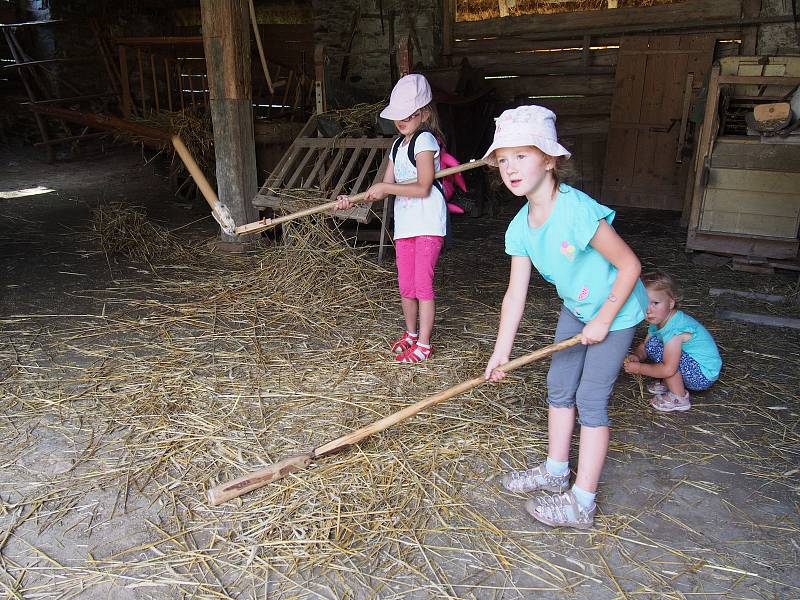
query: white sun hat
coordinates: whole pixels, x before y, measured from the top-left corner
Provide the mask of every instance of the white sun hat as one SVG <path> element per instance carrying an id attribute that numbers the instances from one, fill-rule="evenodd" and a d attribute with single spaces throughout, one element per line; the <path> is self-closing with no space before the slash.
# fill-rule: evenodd
<path id="1" fill-rule="evenodd" d="M 426 78 L 419 74 L 410 74 L 399 79 L 392 90 L 389 105 L 379 114 L 383 118 L 396 121 L 407 118 L 417 110 L 431 103 L 432 99 L 432 91 Z"/>
<path id="2" fill-rule="evenodd" d="M 497 162 L 494 156 L 495 151 L 500 148 L 506 148 L 528 146 L 535 146 L 546 154 L 554 157 L 561 156 L 570 157 L 571 153 L 558 142 L 555 124 L 556 116 L 552 111 L 542 106 L 528 105 L 504 111 L 496 120 L 496 128 L 493 141 L 483 158 L 492 166 L 497 166 Z"/>

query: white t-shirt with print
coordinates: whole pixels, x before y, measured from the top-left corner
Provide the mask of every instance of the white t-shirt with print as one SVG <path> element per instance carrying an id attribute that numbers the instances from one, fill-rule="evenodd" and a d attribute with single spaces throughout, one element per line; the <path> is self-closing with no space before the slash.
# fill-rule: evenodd
<path id="1" fill-rule="evenodd" d="M 443 196 L 436 185 L 432 185 L 430 195 L 425 198 L 418 198 L 402 196 L 396 196 L 394 204 L 394 239 L 400 239 L 425 235 L 432 236 L 445 236 L 447 211 L 446 204 Z M 408 157 L 408 144 L 403 142 L 398 150 L 394 167 L 395 182 L 400 182 L 417 178 L 417 169 L 411 163 Z M 434 151 L 434 171 L 440 171 L 439 145 L 434 136 L 429 132 L 423 132 L 417 139 L 414 146 L 414 151 L 416 155 L 424 151 Z"/>

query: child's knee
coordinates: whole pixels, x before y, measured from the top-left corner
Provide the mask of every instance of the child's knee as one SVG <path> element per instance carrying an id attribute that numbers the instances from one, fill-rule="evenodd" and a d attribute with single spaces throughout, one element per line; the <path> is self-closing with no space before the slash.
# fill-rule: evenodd
<path id="1" fill-rule="evenodd" d="M 398 273 L 398 285 L 401 297 L 411 299 L 417 297 L 416 292 L 416 288 L 414 278 L 413 276 L 403 276 L 403 273 Z"/>
<path id="2" fill-rule="evenodd" d="M 414 281 L 414 285 L 417 299 L 425 301 L 430 300 L 434 300 L 435 294 L 433 284 L 433 273 L 423 272 L 418 272 L 415 276 Z"/>
<path id="3" fill-rule="evenodd" d="M 558 408 L 573 408 L 575 405 L 575 393 L 578 386 L 567 384 L 568 378 L 564 376 L 563 372 L 558 369 L 553 369 L 552 366 L 547 375 L 547 401 L 548 405 Z"/>
<path id="4" fill-rule="evenodd" d="M 591 427 L 605 427 L 610 426 L 610 420 L 608 414 L 608 403 L 613 386 L 613 382 L 608 386 L 601 386 L 593 385 L 591 390 L 579 388 L 576 397 L 576 402 L 579 422 L 582 426 Z"/>
<path id="5" fill-rule="evenodd" d="M 610 426 L 610 420 L 608 414 L 607 403 L 602 403 L 578 404 L 578 420 L 581 425 L 585 427 L 606 427 Z"/>

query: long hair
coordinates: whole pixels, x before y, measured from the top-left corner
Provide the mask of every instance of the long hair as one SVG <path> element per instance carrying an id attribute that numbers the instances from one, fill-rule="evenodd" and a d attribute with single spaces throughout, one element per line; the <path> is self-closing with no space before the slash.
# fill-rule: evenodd
<path id="1" fill-rule="evenodd" d="M 642 280 L 646 288 L 666 292 L 672 298 L 675 303 L 675 307 L 677 308 L 682 297 L 681 291 L 675 280 L 668 274 L 662 271 L 657 270 L 646 273 L 642 276 Z"/>
<path id="2" fill-rule="evenodd" d="M 425 120 L 421 120 L 418 131 L 423 130 L 432 133 L 441 146 L 445 144 L 445 138 L 440 126 L 440 122 L 437 109 L 434 102 L 431 102 L 420 109 L 422 116 L 427 112 L 428 118 Z"/>

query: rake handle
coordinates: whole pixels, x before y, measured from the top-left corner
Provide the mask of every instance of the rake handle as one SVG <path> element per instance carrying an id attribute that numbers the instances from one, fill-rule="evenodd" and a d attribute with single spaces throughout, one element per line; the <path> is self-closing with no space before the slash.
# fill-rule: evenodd
<path id="1" fill-rule="evenodd" d="M 284 216 L 273 218 L 267 218 L 251 223 L 242 225 L 235 228 L 236 235 L 244 235 L 255 234 L 283 223 L 288 222 L 303 217 L 327 211 L 336 207 L 337 201 L 333 200 L 325 203 L 301 210 Z M 434 178 L 437 179 L 475 168 L 487 164 L 486 161 L 481 159 L 463 164 L 436 172 Z M 366 191 L 350 196 L 351 203 L 366 202 Z M 418 179 L 410 179 L 397 183 L 404 184 L 415 183 Z"/>
<path id="2" fill-rule="evenodd" d="M 486 382 L 482 375 L 458 384 L 439 393 L 426 398 L 401 410 L 316 448 L 308 453 L 284 459 L 270 466 L 230 482 L 219 485 L 209 490 L 207 495 L 210 504 L 215 506 L 284 477 L 307 466 L 313 461 L 339 452 L 414 415 L 427 408 L 461 394 Z M 509 372 L 551 355 L 558 351 L 574 346 L 581 342 L 581 335 L 577 334 L 573 337 L 550 345 L 517 358 L 497 367 L 497 370 Z"/>

